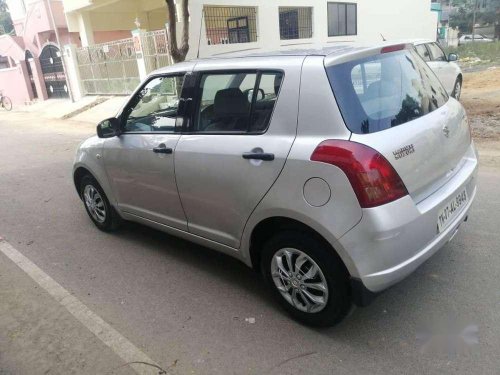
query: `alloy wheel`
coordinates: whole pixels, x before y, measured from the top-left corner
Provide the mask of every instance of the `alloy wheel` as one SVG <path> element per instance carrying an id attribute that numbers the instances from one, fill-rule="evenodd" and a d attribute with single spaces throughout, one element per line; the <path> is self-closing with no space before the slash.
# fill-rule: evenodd
<path id="1" fill-rule="evenodd" d="M 324 275 L 321 269 L 315 261 L 305 253 L 297 249 L 289 248 L 284 248 L 277 251 L 272 259 L 271 266 L 271 274 L 275 285 L 285 300 L 297 309 L 304 312 L 311 313 L 315 313 L 324 309 L 328 301 L 328 286 Z"/>
<path id="2" fill-rule="evenodd" d="M 100 223 L 104 223 L 106 219 L 106 207 L 102 198 L 98 190 L 94 186 L 90 185 L 86 185 L 84 189 L 83 195 L 86 206 L 89 212 L 93 219 Z"/>

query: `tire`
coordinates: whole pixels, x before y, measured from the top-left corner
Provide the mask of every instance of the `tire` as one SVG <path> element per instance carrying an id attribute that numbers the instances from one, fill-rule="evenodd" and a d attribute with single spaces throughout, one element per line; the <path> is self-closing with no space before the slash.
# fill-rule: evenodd
<path id="1" fill-rule="evenodd" d="M 115 230 L 119 227 L 122 221 L 121 217 L 116 212 L 109 202 L 108 198 L 99 184 L 91 175 L 85 175 L 82 179 L 80 185 L 80 195 L 87 213 L 98 229 L 107 232 Z"/>
<path id="2" fill-rule="evenodd" d="M 457 77 L 453 88 L 452 97 L 456 99 L 456 100 L 460 100 L 461 93 L 462 89 L 462 79 L 459 77 Z"/>
<path id="3" fill-rule="evenodd" d="M 10 111 L 12 108 L 12 103 L 9 97 L 4 96 L 2 99 L 2 106 L 8 111 Z"/>
<path id="4" fill-rule="evenodd" d="M 285 231 L 276 235 L 265 243 L 262 250 L 261 267 L 264 277 L 275 297 L 284 309 L 295 319 L 307 325 L 321 327 L 332 326 L 340 323 L 350 310 L 351 304 L 349 280 L 348 275 L 340 259 L 327 244 L 311 235 L 299 232 Z M 302 263 L 298 268 L 301 275 L 301 280 L 292 279 L 284 280 L 280 271 L 276 272 L 276 266 L 279 262 L 278 258 L 282 257 L 283 267 L 289 271 L 290 267 L 284 264 L 287 258 L 286 250 L 292 253 L 292 263 L 300 258 L 302 262 L 306 257 L 313 261 L 320 270 L 314 279 L 306 280 L 310 270 L 314 270 L 313 263 L 308 260 Z M 295 303 L 293 305 L 291 293 L 278 290 L 278 284 L 285 290 L 289 286 L 291 290 L 296 289 L 296 294 Z M 326 283 L 328 289 L 319 291 L 304 285 L 310 284 L 321 285 Z M 314 300 L 323 302 L 315 305 L 312 299 L 309 299 L 307 295 L 303 294 L 304 290 L 314 297 Z M 314 307 L 307 306 L 304 299 Z M 303 310 L 310 308 L 308 312 Z M 301 253 L 307 255 L 302 257 Z"/>

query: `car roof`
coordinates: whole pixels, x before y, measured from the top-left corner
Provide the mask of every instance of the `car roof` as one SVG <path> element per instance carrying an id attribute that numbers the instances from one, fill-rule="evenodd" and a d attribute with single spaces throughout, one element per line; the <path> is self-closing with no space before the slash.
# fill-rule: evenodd
<path id="1" fill-rule="evenodd" d="M 335 63 L 347 61 L 356 57 L 379 53 L 381 49 L 385 47 L 404 44 L 407 45 L 413 42 L 396 41 L 384 42 L 372 43 L 346 42 L 328 46 L 320 45 L 314 45 L 309 48 L 285 49 L 270 51 L 262 51 L 248 50 L 236 51 L 188 61 L 180 64 L 187 65 L 194 65 L 199 62 L 208 61 L 225 61 L 231 59 L 238 59 L 249 58 L 256 59 L 283 58 L 295 56 L 321 56 L 325 57 L 325 65 L 331 65 Z M 178 65 L 161 68 L 151 74 L 159 74 L 168 72 L 172 72 L 172 68 Z"/>

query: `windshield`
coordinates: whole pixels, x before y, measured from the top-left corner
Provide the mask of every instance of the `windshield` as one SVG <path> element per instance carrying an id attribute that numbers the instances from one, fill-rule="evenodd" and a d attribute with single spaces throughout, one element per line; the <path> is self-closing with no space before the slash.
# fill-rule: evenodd
<path id="1" fill-rule="evenodd" d="M 353 132 L 363 134 L 376 132 L 400 125 L 427 114 L 442 106 L 448 99 L 447 93 L 431 70 L 415 51 L 411 50 L 400 51 L 382 54 L 329 67 L 326 69 L 330 83 L 347 127 Z"/>

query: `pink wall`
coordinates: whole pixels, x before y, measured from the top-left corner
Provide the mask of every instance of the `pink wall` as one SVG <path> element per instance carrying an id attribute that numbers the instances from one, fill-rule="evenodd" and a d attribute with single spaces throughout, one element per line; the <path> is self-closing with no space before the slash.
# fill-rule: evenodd
<path id="1" fill-rule="evenodd" d="M 6 35 L 2 35 L 0 38 L 0 55 L 5 56 L 9 56 L 15 60 L 24 60 L 25 54 L 24 46 L 24 42 L 22 38 L 13 36 Z"/>
<path id="2" fill-rule="evenodd" d="M 94 32 L 94 41 L 96 44 L 108 42 L 122 39 L 131 38 L 131 32 L 128 30 L 118 30 L 114 31 L 100 31 Z"/>
<path id="3" fill-rule="evenodd" d="M 15 68 L 5 69 L 0 69 L 0 90 L 2 90 L 4 95 L 8 96 L 12 101 L 14 105 L 21 105 L 30 100 L 30 90 L 31 88 L 26 85 L 29 84 L 29 78 L 23 74 L 22 66 L 16 66 Z"/>
<path id="4" fill-rule="evenodd" d="M 17 35 L 21 37 L 24 41 L 26 49 L 30 50 L 34 56 L 39 56 L 44 45 L 48 42 L 56 43 L 56 41 L 48 7 L 48 0 L 40 0 L 37 2 L 28 4 L 26 18 L 14 21 L 14 25 Z M 51 5 L 56 25 L 57 25 L 61 40 L 62 45 L 75 41 L 68 32 L 62 2 L 60 1 L 51 1 Z M 75 35 L 76 40 L 78 40 L 78 33 L 70 33 Z"/>

